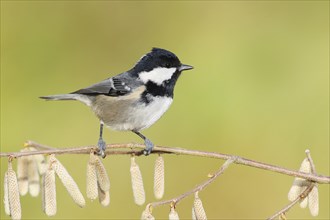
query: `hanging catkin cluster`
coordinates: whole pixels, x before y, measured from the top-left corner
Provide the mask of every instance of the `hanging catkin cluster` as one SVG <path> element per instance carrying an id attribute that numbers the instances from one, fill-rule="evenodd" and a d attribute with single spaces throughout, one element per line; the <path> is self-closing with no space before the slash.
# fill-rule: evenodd
<path id="1" fill-rule="evenodd" d="M 99 157 L 97 157 L 92 151 L 90 154 L 90 158 L 87 165 L 87 181 L 86 186 L 87 184 L 86 190 L 87 198 L 94 200 L 98 197 L 99 197 L 99 202 L 104 206 L 108 206 L 110 203 L 110 181 L 105 168 L 102 162 Z"/>
<path id="2" fill-rule="evenodd" d="M 135 160 L 135 158 L 133 155 L 131 158 L 131 168 L 130 166 L 131 179 L 133 194 L 135 203 L 138 205 L 143 205 L 145 202 L 145 193 L 143 181 L 141 172 L 139 167 Z"/>
<path id="3" fill-rule="evenodd" d="M 21 208 L 19 190 L 17 178 L 16 174 L 12 167 L 12 164 L 11 159 L 9 159 L 7 172 L 5 173 L 4 182 L 4 200 L 5 212 L 6 214 L 11 216 L 11 218 L 15 220 L 17 219 L 21 219 Z"/>
<path id="4" fill-rule="evenodd" d="M 39 195 L 40 189 L 40 176 L 42 176 L 45 172 L 46 168 L 46 164 L 45 159 L 43 155 L 31 155 L 29 156 L 23 156 L 18 158 L 17 161 L 17 172 L 19 189 L 20 195 L 24 196 L 25 195 L 29 192 L 31 196 L 35 197 Z M 20 151 L 22 152 L 36 151 L 37 150 L 33 147 L 27 147 L 23 149 Z"/>
<path id="5" fill-rule="evenodd" d="M 55 155 L 50 155 L 48 159 L 48 168 L 45 173 L 43 177 L 42 197 L 43 203 L 43 209 L 45 213 L 49 216 L 55 215 L 57 210 L 56 199 L 56 194 L 55 173 L 58 176 L 64 186 L 67 190 L 69 194 L 77 205 L 81 207 L 85 206 L 85 200 L 76 183 L 68 172 L 62 164 L 55 157 Z"/>
<path id="6" fill-rule="evenodd" d="M 300 205 L 301 208 L 306 208 L 308 204 L 310 212 L 312 216 L 317 216 L 319 212 L 319 204 L 318 187 L 316 183 L 313 183 L 305 179 L 303 179 L 298 177 L 294 179 L 292 186 L 289 191 L 288 196 L 289 201 L 293 201 L 299 197 L 307 188 L 310 184 L 314 184 L 314 186 L 308 196 L 301 200 Z M 312 169 L 311 164 L 308 158 L 305 158 L 301 164 L 299 171 L 302 172 L 308 173 L 312 173 Z"/>

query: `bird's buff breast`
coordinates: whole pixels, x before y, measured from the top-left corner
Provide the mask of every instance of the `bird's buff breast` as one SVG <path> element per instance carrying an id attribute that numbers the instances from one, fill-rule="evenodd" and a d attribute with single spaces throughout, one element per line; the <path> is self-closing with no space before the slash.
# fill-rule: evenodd
<path id="1" fill-rule="evenodd" d="M 166 97 L 153 97 L 153 101 L 147 104 L 142 103 L 138 101 L 142 91 L 140 92 L 135 92 L 131 95 L 120 97 L 121 98 L 102 95 L 96 97 L 92 105 L 92 109 L 99 119 L 103 121 L 105 125 L 109 127 L 114 130 L 134 130 L 138 131 L 147 128 L 157 121 L 168 109 L 172 102 L 172 98 Z"/>

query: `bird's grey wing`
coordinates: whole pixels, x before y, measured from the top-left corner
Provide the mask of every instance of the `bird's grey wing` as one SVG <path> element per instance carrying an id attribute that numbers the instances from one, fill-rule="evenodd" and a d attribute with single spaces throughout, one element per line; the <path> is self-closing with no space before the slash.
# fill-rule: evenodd
<path id="1" fill-rule="evenodd" d="M 110 78 L 104 80 L 89 87 L 78 90 L 72 93 L 75 94 L 94 95 L 102 95 L 100 94 L 111 96 L 120 96 L 125 95 L 129 93 L 134 89 L 140 85 L 140 84 L 137 80 L 127 76 L 127 74 L 120 74 L 120 75 Z"/>

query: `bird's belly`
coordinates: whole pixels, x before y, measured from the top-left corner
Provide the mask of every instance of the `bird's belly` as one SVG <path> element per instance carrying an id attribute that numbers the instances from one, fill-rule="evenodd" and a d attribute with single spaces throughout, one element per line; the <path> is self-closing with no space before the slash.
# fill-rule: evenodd
<path id="1" fill-rule="evenodd" d="M 147 128 L 157 121 L 168 109 L 172 102 L 172 98 L 166 97 L 154 97 L 151 103 L 146 104 L 136 101 L 132 103 L 132 100 L 126 99 L 119 100 L 115 98 L 107 96 L 96 99 L 97 105 L 93 105 L 92 109 L 95 113 L 104 123 L 107 126 L 114 130 L 134 130 L 138 131 Z"/>

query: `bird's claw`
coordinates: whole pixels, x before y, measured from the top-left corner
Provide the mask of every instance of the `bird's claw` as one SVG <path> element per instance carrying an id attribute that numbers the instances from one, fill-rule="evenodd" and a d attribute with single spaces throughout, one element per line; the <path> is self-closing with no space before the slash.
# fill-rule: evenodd
<path id="1" fill-rule="evenodd" d="M 99 150 L 97 154 L 103 158 L 107 157 L 106 156 L 105 152 L 106 148 L 106 144 L 101 137 L 98 142 L 98 144 Z"/>
<path id="2" fill-rule="evenodd" d="M 154 147 L 154 145 L 149 139 L 145 139 L 145 144 L 146 148 L 143 150 L 143 154 L 146 156 L 148 156 L 152 151 Z"/>

